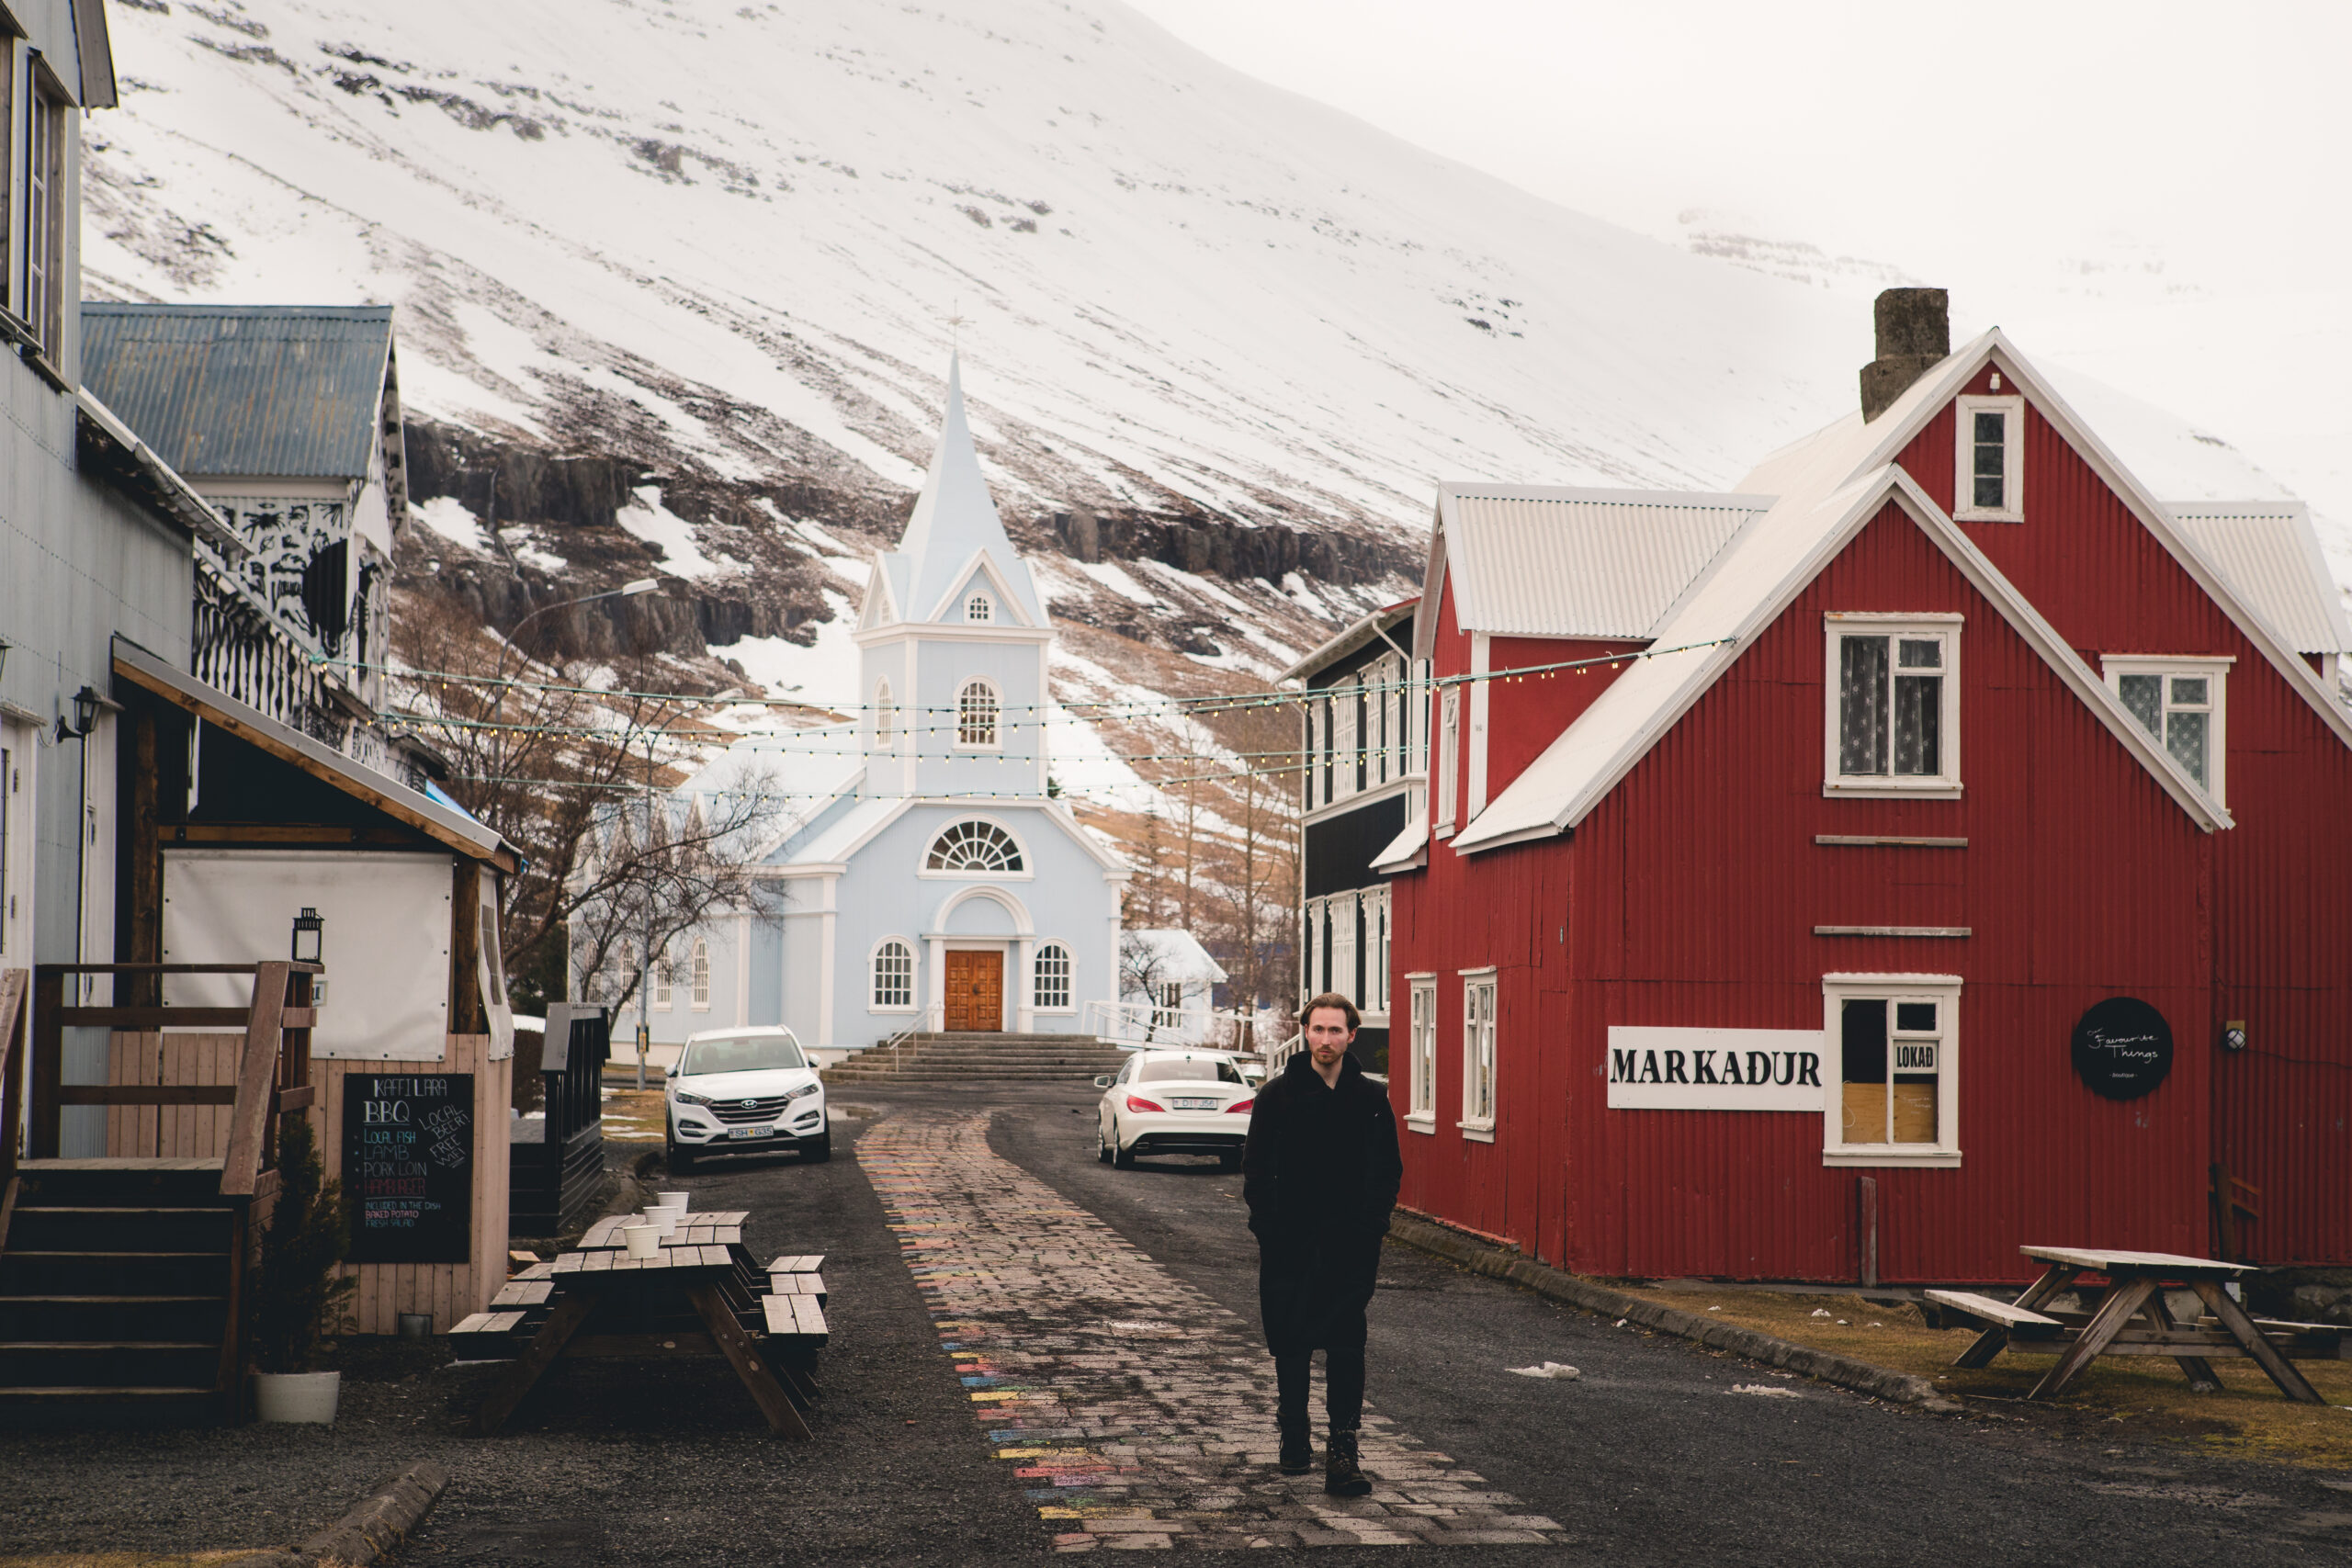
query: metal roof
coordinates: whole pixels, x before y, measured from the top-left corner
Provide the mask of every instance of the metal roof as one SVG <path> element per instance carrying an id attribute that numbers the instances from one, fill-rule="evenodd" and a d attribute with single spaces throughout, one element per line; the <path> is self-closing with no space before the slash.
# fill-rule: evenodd
<path id="1" fill-rule="evenodd" d="M 1277 683 L 1312 676 L 1385 634 L 1411 616 L 1420 601 L 1417 595 L 1361 616 L 1327 641 L 1317 646 L 1276 677 Z"/>
<path id="2" fill-rule="evenodd" d="M 90 302 L 82 307 L 84 378 L 164 462 L 184 475 L 363 479 L 379 439 L 379 418 L 392 344 L 392 307 L 249 307 Z"/>
<path id="3" fill-rule="evenodd" d="M 1645 638 L 1742 526 L 1772 506 L 1770 495 L 1598 490 L 1446 483 L 1439 486 L 1439 525 L 1445 537 L 1446 570 L 1459 623 L 1464 631 L 1555 637 Z"/>
<path id="4" fill-rule="evenodd" d="M 2249 606 L 2282 639 L 2301 654 L 2331 654 L 2352 650 L 2352 626 L 2347 624 L 2341 593 L 2329 572 L 2304 504 L 2297 501 L 2166 502 L 2166 509 L 2194 546 L 2213 561 Z"/>

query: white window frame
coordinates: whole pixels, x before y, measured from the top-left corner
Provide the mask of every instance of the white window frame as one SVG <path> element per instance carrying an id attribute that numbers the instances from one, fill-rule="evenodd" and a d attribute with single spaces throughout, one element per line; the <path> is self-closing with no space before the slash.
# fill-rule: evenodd
<path id="1" fill-rule="evenodd" d="M 1961 739 L 1961 657 L 1964 617 L 1957 614 L 1835 612 L 1825 615 L 1824 711 L 1824 795 L 1865 798 L 1958 798 L 1963 794 Z M 1849 635 L 1890 639 L 1889 701 L 1892 705 L 1900 639 L 1934 637 L 1942 643 L 1941 694 L 1939 742 L 1940 771 L 1934 775 L 1848 774 L 1840 773 L 1841 706 L 1841 640 Z"/>
<path id="2" fill-rule="evenodd" d="M 989 815 L 965 812 L 950 819 L 924 840 L 915 873 L 922 879 L 980 879 L 993 881 L 1034 881 L 1036 872 L 1023 839 L 1006 823 Z M 1008 869 L 977 868 L 933 868 L 929 863 L 933 852 L 951 832 L 973 822 L 999 831 L 1011 845 L 1018 865 Z"/>
<path id="3" fill-rule="evenodd" d="M 1496 1003 L 1498 990 L 1497 967 L 1491 966 L 1457 971 L 1463 982 L 1462 1039 L 1463 1118 L 1455 1124 L 1466 1139 L 1492 1143 L 1495 1136 L 1498 1076 Z"/>
<path id="4" fill-rule="evenodd" d="M 689 964 L 689 1009 L 695 1012 L 708 1012 L 711 1006 L 711 967 L 708 945 L 706 939 L 697 936 L 692 947 Z"/>
<path id="5" fill-rule="evenodd" d="M 1304 809 L 1313 811 L 1317 806 L 1317 777 L 1319 765 L 1319 728 L 1317 721 L 1318 711 L 1322 705 L 1319 702 L 1311 700 L 1304 704 Z"/>
<path id="6" fill-rule="evenodd" d="M 953 750 L 962 752 L 1002 752 L 1007 727 L 1004 719 L 1002 694 L 995 682 L 985 677 L 972 677 L 958 685 L 954 714 Z M 974 739 L 967 738 L 972 728 L 967 718 L 967 710 L 974 694 L 984 694 L 988 699 L 989 721 L 987 739 Z"/>
<path id="7" fill-rule="evenodd" d="M 1360 896 L 1352 891 L 1332 896 L 1328 902 L 1332 919 L 1333 947 L 1330 989 L 1347 998 L 1362 1010 L 1360 919 L 1362 911 Z"/>
<path id="8" fill-rule="evenodd" d="M 1449 685 L 1439 696 L 1441 716 L 1435 766 L 1436 831 L 1438 837 L 1448 837 L 1454 831 L 1459 792 L 1460 755 L 1460 687 Z"/>
<path id="9" fill-rule="evenodd" d="M 910 1014 L 917 1012 L 916 962 L 914 945 L 901 936 L 890 935 L 877 941 L 869 952 L 868 971 L 868 1010 L 873 1013 Z M 883 1000 L 883 974 L 879 965 L 894 945 L 904 958 L 904 1003 Z"/>
<path id="10" fill-rule="evenodd" d="M 2021 395 L 1964 395 L 1955 399 L 1956 461 L 1953 517 L 1958 521 L 2022 523 L 2023 444 L 2026 402 Z M 1974 502 L 1974 415 L 1979 412 L 2004 413 L 2004 498 L 2001 506 L 1981 507 Z"/>
<path id="11" fill-rule="evenodd" d="M 1436 1050 L 1437 978 L 1432 972 L 1412 972 L 1406 976 L 1408 987 L 1408 1110 L 1404 1122 L 1409 1130 L 1433 1134 L 1436 1127 Z"/>
<path id="12" fill-rule="evenodd" d="M 1367 1022 L 1376 1020 L 1385 1026 L 1391 1010 L 1390 891 L 1385 886 L 1363 892 L 1364 956 L 1364 997 L 1358 998 L 1359 1009 Z"/>
<path id="13" fill-rule="evenodd" d="M 2125 675 L 2154 675 L 2165 678 L 2163 713 L 2177 711 L 2171 701 L 2171 676 L 2206 678 L 2210 683 L 2208 752 L 2208 779 L 2202 787 L 2213 804 L 2226 807 L 2227 712 L 2227 674 L 2236 660 L 2228 656 L 2175 656 L 2110 655 L 2102 657 L 2102 677 L 2120 704 L 2122 679 Z M 2151 736 L 2159 748 L 2169 750 L 2163 736 Z"/>
<path id="14" fill-rule="evenodd" d="M 1049 940 L 1038 944 L 1032 961 L 1032 1010 L 1040 1013 L 1064 1013 L 1075 1011 L 1074 961 L 1070 945 L 1057 940 Z M 1058 956 L 1059 1000 L 1049 1000 L 1045 987 L 1049 966 Z"/>
<path id="15" fill-rule="evenodd" d="M 985 592 L 976 590 L 967 599 L 965 604 L 965 621 L 969 624 L 989 624 L 993 622 L 993 601 Z"/>
<path id="16" fill-rule="evenodd" d="M 674 1007 L 675 999 L 672 967 L 666 950 L 657 962 L 650 967 L 648 983 L 650 990 L 649 1007 L 654 1010 L 669 1010 Z"/>
<path id="17" fill-rule="evenodd" d="M 1331 751 L 1333 764 L 1331 799 L 1337 801 L 1347 799 L 1359 793 L 1361 747 L 1360 726 L 1361 703 L 1359 683 L 1351 678 L 1335 684 L 1332 690 L 1333 716 Z"/>
<path id="18" fill-rule="evenodd" d="M 898 712 L 890 682 L 886 676 L 877 682 L 876 696 L 875 739 L 877 750 L 895 750 L 898 740 Z"/>
<path id="19" fill-rule="evenodd" d="M 1948 975 L 1905 973 L 1834 973 L 1824 976 L 1824 1166 L 1828 1167 L 1900 1167 L 1952 1168 L 1963 1163 L 1959 1139 L 1962 976 Z M 1890 1047 L 1896 1042 L 1894 1005 L 1902 1001 L 1934 1001 L 1939 1004 L 1938 1060 L 1938 1139 L 1933 1145 L 1911 1144 L 1847 1144 L 1843 1138 L 1843 1041 L 1841 1010 L 1845 1001 L 1882 999 L 1888 1001 Z"/>

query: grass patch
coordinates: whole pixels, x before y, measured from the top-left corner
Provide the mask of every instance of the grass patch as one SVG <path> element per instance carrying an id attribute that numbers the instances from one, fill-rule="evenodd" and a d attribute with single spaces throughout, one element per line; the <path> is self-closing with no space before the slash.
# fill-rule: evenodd
<path id="1" fill-rule="evenodd" d="M 261 1551 L 153 1554 L 135 1552 L 114 1552 L 93 1554 L 50 1554 L 0 1557 L 0 1568 L 216 1568 L 273 1554 L 278 1548 Z"/>
<path id="2" fill-rule="evenodd" d="M 2243 1358 L 2212 1361 L 2224 1388 L 2217 1393 L 2195 1394 L 2171 1358 L 2100 1358 L 2051 1401 L 2025 1398 L 2055 1358 L 2005 1351 L 1986 1369 L 1962 1371 L 1950 1364 L 1975 1337 L 1973 1330 L 1929 1328 L 1917 1305 L 1871 1302 L 1858 1295 L 1787 1294 L 1732 1287 L 1701 1291 L 1620 1286 L 1645 1300 L 1926 1378 L 1946 1395 L 1964 1400 L 1975 1410 L 2063 1429 L 2072 1436 L 2185 1441 L 2216 1451 L 2313 1467 L 2352 1471 L 2352 1362 L 2303 1360 L 2294 1363 L 2329 1404 L 2316 1407 L 2288 1402 L 2253 1362 Z"/>

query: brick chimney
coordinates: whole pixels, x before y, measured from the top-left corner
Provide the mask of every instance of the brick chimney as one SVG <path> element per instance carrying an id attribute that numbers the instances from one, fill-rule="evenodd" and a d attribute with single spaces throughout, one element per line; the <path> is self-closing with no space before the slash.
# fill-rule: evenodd
<path id="1" fill-rule="evenodd" d="M 1951 354 L 1947 290 L 1940 288 L 1894 288 L 1883 291 L 1875 301 L 1876 359 L 1860 371 L 1861 406 L 1865 423 L 1875 420 L 1923 375 Z"/>

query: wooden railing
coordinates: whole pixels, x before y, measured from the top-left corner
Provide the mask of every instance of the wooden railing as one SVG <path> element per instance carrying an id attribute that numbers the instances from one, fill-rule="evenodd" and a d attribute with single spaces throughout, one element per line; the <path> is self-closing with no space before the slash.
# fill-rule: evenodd
<path id="1" fill-rule="evenodd" d="M 0 1193 L 6 1192 L 16 1172 L 18 1156 L 18 1129 L 21 1117 L 20 1089 L 26 1038 L 26 1006 L 29 986 L 29 972 L 22 969 L 0 970 Z"/>
<path id="2" fill-rule="evenodd" d="M 322 965 L 288 961 L 266 961 L 248 964 L 82 964 L 35 966 L 27 1158 L 50 1159 L 60 1155 L 63 1109 L 75 1106 L 139 1107 L 222 1105 L 232 1106 L 220 1191 L 226 1197 L 254 1197 L 275 1163 L 278 1116 L 309 1107 L 314 1093 L 310 1078 L 311 1032 L 315 1023 L 311 985 Z M 63 1031 L 76 1026 L 116 1031 L 185 1029 L 239 1030 L 244 1035 L 232 1084 L 66 1084 L 63 1080 Z M 68 976 L 108 975 L 142 981 L 175 975 L 252 975 L 252 1003 L 243 1009 L 144 1005 L 93 1007 L 66 1004 Z"/>

